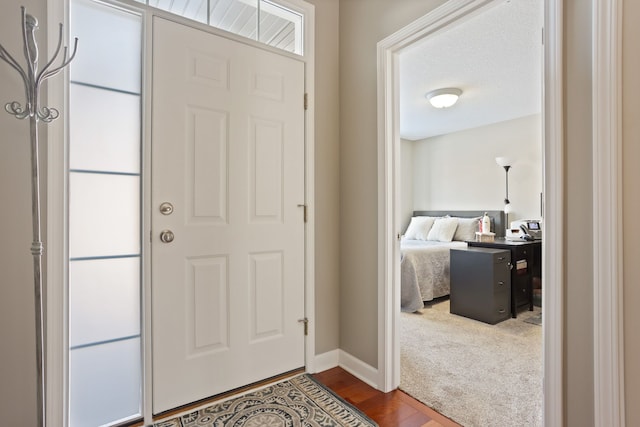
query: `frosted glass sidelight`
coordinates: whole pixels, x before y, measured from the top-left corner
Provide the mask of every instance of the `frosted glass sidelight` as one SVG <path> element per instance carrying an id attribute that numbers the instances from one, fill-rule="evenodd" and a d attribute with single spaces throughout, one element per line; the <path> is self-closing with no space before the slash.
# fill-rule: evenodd
<path id="1" fill-rule="evenodd" d="M 70 84 L 70 169 L 140 173 L 140 96 L 83 86 L 75 84 Z"/>
<path id="2" fill-rule="evenodd" d="M 69 392 L 70 396 L 70 408 L 69 423 L 70 427 L 77 427 L 96 426 L 115 423 L 117 421 L 141 415 L 140 403 L 141 399 L 141 362 L 140 339 L 136 338 L 97 346 L 75 349 L 70 352 L 69 368 L 70 372 Z"/>
<path id="3" fill-rule="evenodd" d="M 140 254 L 140 179 L 136 176 L 97 174 L 71 172 L 69 180 L 69 258 L 123 255 Z"/>
<path id="4" fill-rule="evenodd" d="M 78 52 L 70 68 L 71 80 L 140 94 L 141 82 L 141 56 L 142 24 L 140 16 L 124 10 L 89 0 L 73 0 L 71 7 L 71 36 L 79 38 Z"/>
<path id="5" fill-rule="evenodd" d="M 125 6 L 117 6 L 90 0 L 70 0 L 70 35 L 79 37 L 78 53 L 70 68 L 69 119 L 68 247 L 70 260 L 68 265 L 69 383 L 68 419 L 71 427 L 112 425 L 141 417 L 142 397 L 141 316 L 141 141 L 142 19 L 139 14 L 125 10 Z"/>
<path id="6" fill-rule="evenodd" d="M 69 269 L 69 343 L 71 347 L 126 337 L 140 334 L 140 257 L 135 257 L 125 258 L 71 261 Z"/>
<path id="7" fill-rule="evenodd" d="M 209 21 L 210 25 L 257 41 L 257 16 L 258 0 L 218 0 L 220 1 L 210 2 Z"/>

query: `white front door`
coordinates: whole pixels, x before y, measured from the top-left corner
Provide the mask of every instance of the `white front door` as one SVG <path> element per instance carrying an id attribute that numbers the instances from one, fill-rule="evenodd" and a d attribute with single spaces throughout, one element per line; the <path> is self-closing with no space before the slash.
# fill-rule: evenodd
<path id="1" fill-rule="evenodd" d="M 152 135 L 152 313 L 153 413 L 158 413 L 304 366 L 304 273 L 304 161 L 304 64 L 300 61 L 156 17 L 153 22 Z"/>

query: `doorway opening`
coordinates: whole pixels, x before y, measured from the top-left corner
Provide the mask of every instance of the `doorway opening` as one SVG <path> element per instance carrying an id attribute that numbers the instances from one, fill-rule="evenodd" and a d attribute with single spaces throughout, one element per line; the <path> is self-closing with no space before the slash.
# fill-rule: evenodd
<path id="1" fill-rule="evenodd" d="M 402 231 L 400 220 L 400 136 L 398 94 L 398 54 L 412 43 L 440 31 L 448 25 L 474 16 L 495 3 L 489 0 L 476 0 L 453 4 L 447 3 L 382 41 L 378 45 L 379 141 L 379 334 L 378 370 L 380 387 L 387 391 L 396 388 L 400 382 L 400 352 L 398 336 L 398 319 L 400 308 L 400 288 L 393 285 L 400 281 L 400 261 L 399 242 Z M 560 24 L 555 17 L 561 16 L 559 6 L 555 0 L 544 0 L 544 64 L 545 70 L 543 112 L 544 134 L 544 179 L 543 200 L 545 224 L 544 234 L 545 250 L 543 262 L 543 283 L 562 283 L 561 267 L 555 261 L 561 253 L 562 232 L 559 227 L 563 206 L 558 202 L 561 189 L 555 188 L 550 184 L 561 180 L 562 145 L 560 103 L 561 65 Z M 561 375 L 557 375 L 561 370 L 561 332 L 562 296 L 560 290 L 551 289 L 543 294 L 544 318 L 543 326 L 544 345 L 543 366 L 546 373 L 544 387 L 544 424 L 560 423 L 562 411 L 561 386 Z"/>

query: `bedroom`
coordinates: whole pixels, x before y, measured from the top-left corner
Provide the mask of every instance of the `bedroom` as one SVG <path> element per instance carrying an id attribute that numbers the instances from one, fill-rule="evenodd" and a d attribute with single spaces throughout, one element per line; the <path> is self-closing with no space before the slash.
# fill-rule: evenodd
<path id="1" fill-rule="evenodd" d="M 425 235 L 416 237 L 412 230 L 407 228 L 416 211 L 460 211 L 505 210 L 505 197 L 510 201 L 506 224 L 518 219 L 541 219 L 542 184 L 541 59 L 540 33 L 542 16 L 542 2 L 532 0 L 524 2 L 506 2 L 479 14 L 458 26 L 412 45 L 400 55 L 400 77 L 401 229 L 414 236 L 405 236 L 403 255 L 409 251 L 408 245 L 425 243 L 405 238 L 432 240 Z M 433 279 L 434 272 L 420 265 L 402 269 L 402 311 L 423 314 L 434 312 L 438 304 L 448 304 L 448 258 L 444 267 L 442 263 L 434 268 L 442 278 Z M 437 109 L 428 104 L 426 94 L 432 90 L 449 87 L 458 88 L 463 91 L 454 107 Z M 401 386 L 417 395 L 421 384 L 406 384 L 408 378 L 416 375 L 414 362 L 405 366 L 406 354 L 421 346 L 409 346 L 401 337 Z M 425 308 L 416 300 L 413 290 L 405 292 L 406 282 L 413 281 L 414 269 L 425 301 Z M 466 246 L 461 240 L 472 240 L 473 234 L 460 239 L 456 230 L 451 245 Z M 510 167 L 506 175 L 504 168 L 496 163 L 496 157 L 508 157 Z M 429 394 L 426 390 L 420 397 L 442 410 Z M 541 341 L 539 333 L 530 337 L 539 353 Z M 434 338 L 426 331 L 420 337 L 423 342 L 433 343 Z M 436 388 L 433 384 L 425 385 L 432 379 L 427 375 L 422 381 L 425 389 Z M 403 314 L 400 326 L 407 328 L 407 316 Z M 519 310 L 521 314 L 519 321 L 528 315 Z M 504 228 L 494 231 L 504 235 Z M 445 393 L 441 400 L 450 400 Z M 448 254 L 448 248 L 440 250 Z"/>

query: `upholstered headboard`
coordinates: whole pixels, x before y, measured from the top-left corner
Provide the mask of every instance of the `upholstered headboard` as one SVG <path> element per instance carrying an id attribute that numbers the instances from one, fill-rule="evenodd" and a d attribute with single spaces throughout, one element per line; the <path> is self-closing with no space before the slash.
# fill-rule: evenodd
<path id="1" fill-rule="evenodd" d="M 427 211 L 414 211 L 412 216 L 444 216 L 448 215 L 454 217 L 471 218 L 484 216 L 485 211 L 491 219 L 491 231 L 495 233 L 497 237 L 504 237 L 506 228 L 505 215 L 503 211 L 497 211 L 495 210 L 491 211 L 487 210 L 471 211 L 435 211 L 429 210 Z"/>

